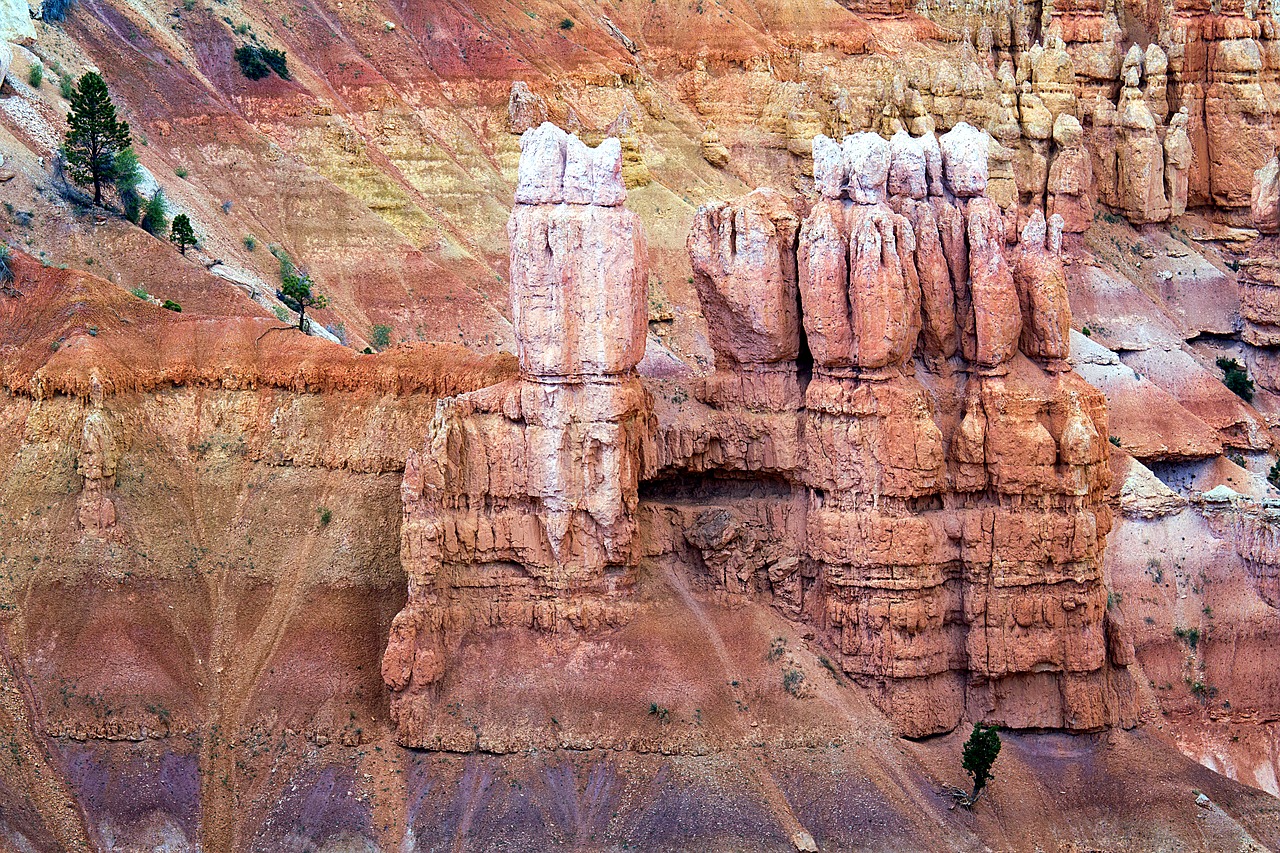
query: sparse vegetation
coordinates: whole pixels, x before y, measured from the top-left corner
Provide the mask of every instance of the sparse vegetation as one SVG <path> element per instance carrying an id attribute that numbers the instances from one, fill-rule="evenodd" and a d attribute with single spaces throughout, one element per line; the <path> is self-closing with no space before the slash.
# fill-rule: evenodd
<path id="1" fill-rule="evenodd" d="M 1092 337 L 1092 329 L 1088 325 L 1082 326 L 1081 332 L 1084 336 L 1088 337 Z"/>
<path id="2" fill-rule="evenodd" d="M 670 713 L 668 709 L 655 702 L 651 702 L 648 714 L 657 718 L 659 722 L 668 722 Z"/>
<path id="3" fill-rule="evenodd" d="M 189 217 L 185 214 L 178 214 L 173 220 L 169 239 L 185 257 L 187 249 L 197 247 L 198 241 L 190 222 Z"/>
<path id="4" fill-rule="evenodd" d="M 1269 483 L 1275 488 L 1280 489 L 1280 457 L 1277 457 L 1276 461 L 1272 465 L 1266 477 Z"/>
<path id="5" fill-rule="evenodd" d="M 1235 358 L 1219 357 L 1215 360 L 1217 367 L 1223 371 L 1224 376 L 1223 381 L 1227 388 L 1247 402 L 1253 401 L 1254 383 L 1250 380 L 1244 367 Z"/>
<path id="6" fill-rule="evenodd" d="M 250 44 L 245 44 L 235 50 L 234 57 L 239 65 L 242 74 L 250 80 L 259 80 L 268 76 L 273 71 L 284 80 L 290 80 L 287 64 L 287 56 L 283 51 Z"/>
<path id="7" fill-rule="evenodd" d="M 331 510 L 326 507 L 319 507 L 317 511 L 318 513 L 321 526 L 326 526 L 331 522 L 332 516 Z"/>
<path id="8" fill-rule="evenodd" d="M 74 87 L 72 82 L 68 76 L 62 76 L 59 81 L 59 94 L 66 100 L 70 100 L 74 91 Z"/>
<path id="9" fill-rule="evenodd" d="M 9 285 L 15 281 L 15 274 L 10 263 L 10 250 L 8 246 L 4 244 L 0 244 L 0 284 Z"/>
<path id="10" fill-rule="evenodd" d="M 251 251 L 251 252 L 256 250 L 257 244 L 256 238 L 252 235 L 245 235 L 242 242 L 246 250 Z"/>
<path id="11" fill-rule="evenodd" d="M 140 285 L 131 289 L 130 293 L 136 297 L 145 301 L 149 301 L 151 297 L 149 293 Z"/>
<path id="12" fill-rule="evenodd" d="M 1108 441 L 1114 446 L 1118 448 L 1121 447 L 1121 442 L 1119 438 L 1114 435 L 1110 435 Z"/>
<path id="13" fill-rule="evenodd" d="M 1175 627 L 1173 632 L 1176 637 L 1187 645 L 1192 652 L 1196 651 L 1201 638 L 1201 633 L 1199 629 L 1194 627 L 1189 629 L 1179 627 Z"/>
<path id="14" fill-rule="evenodd" d="M 178 178 L 182 179 L 186 179 L 188 177 L 189 173 L 185 167 L 180 166 L 175 169 L 175 174 Z"/>
<path id="15" fill-rule="evenodd" d="M 793 697 L 800 698 L 802 694 L 802 690 L 805 679 L 804 674 L 798 670 L 793 668 L 786 671 L 783 675 L 782 681 L 784 689 Z"/>
<path id="16" fill-rule="evenodd" d="M 767 660 L 771 662 L 775 662 L 781 658 L 785 654 L 786 648 L 786 640 L 781 637 L 776 637 L 771 643 L 770 648 L 767 654 Z"/>
<path id="17" fill-rule="evenodd" d="M 141 167 L 134 150 L 130 147 L 120 152 L 115 161 L 115 174 L 113 182 L 127 219 L 135 224 L 139 224 L 141 217 L 142 199 L 136 190 L 142 178 Z"/>
<path id="18" fill-rule="evenodd" d="M 68 128 L 62 152 L 72 179 L 81 185 L 91 184 L 94 191 L 94 205 L 102 206 L 102 189 L 118 175 L 117 158 L 130 147 L 131 137 L 128 123 L 118 120 L 104 79 L 96 73 L 89 72 L 81 77 L 71 98 L 71 108 L 67 118 Z"/>
<path id="19" fill-rule="evenodd" d="M 44 69 L 42 64 L 35 63 L 30 66 L 28 73 L 28 81 L 31 86 L 38 89 L 42 84 L 44 77 Z"/>
<path id="20" fill-rule="evenodd" d="M 575 25 L 574 21 L 566 16 L 559 23 L 559 30 L 566 31 L 572 30 Z"/>
<path id="21" fill-rule="evenodd" d="M 371 329 L 370 343 L 379 350 L 384 349 L 390 345 L 391 327 L 385 324 L 375 324 Z"/>

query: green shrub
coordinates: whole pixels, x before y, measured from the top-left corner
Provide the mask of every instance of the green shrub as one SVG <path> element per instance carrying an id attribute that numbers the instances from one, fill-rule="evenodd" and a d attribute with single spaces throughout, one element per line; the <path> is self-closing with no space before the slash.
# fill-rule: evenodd
<path id="1" fill-rule="evenodd" d="M 1224 376 L 1223 381 L 1227 388 L 1247 402 L 1251 402 L 1253 397 L 1254 385 L 1243 366 L 1234 358 L 1218 357 L 1216 361 L 1217 367 L 1223 371 Z"/>
<path id="2" fill-rule="evenodd" d="M 185 167 L 180 166 L 175 169 L 175 175 L 181 179 L 185 179 L 188 177 L 189 173 Z"/>
<path id="3" fill-rule="evenodd" d="M 44 74 L 44 69 L 41 64 L 37 63 L 30 66 L 28 76 L 28 81 L 32 87 L 39 88 L 43 82 Z"/>
<path id="4" fill-rule="evenodd" d="M 566 31 L 572 30 L 575 25 L 573 20 L 567 17 L 561 20 L 559 24 L 559 29 Z"/>
<path id="5" fill-rule="evenodd" d="M 331 522 L 332 514 L 330 509 L 326 507 L 321 507 L 316 511 L 318 511 L 320 522 L 322 526 L 326 526 Z"/>
<path id="6" fill-rule="evenodd" d="M 150 294 L 140 285 L 131 289 L 130 293 L 136 297 L 143 300 L 148 301 L 151 299 Z"/>
<path id="7" fill-rule="evenodd" d="M 74 91 L 74 86 L 70 78 L 64 75 L 59 82 L 59 94 L 66 100 L 70 100 Z"/>
<path id="8" fill-rule="evenodd" d="M 182 308 L 180 304 L 174 301 L 166 299 L 162 304 L 162 308 L 175 312 L 180 313 L 182 312 Z"/>
<path id="9" fill-rule="evenodd" d="M 10 262 L 10 250 L 8 246 L 4 244 L 0 244 L 0 285 L 12 285 L 16 277 Z"/>
<path id="10" fill-rule="evenodd" d="M 256 80 L 265 78 L 273 71 L 284 80 L 289 80 L 290 76 L 288 71 L 286 54 L 282 51 L 251 44 L 245 44 L 235 50 L 234 57 L 238 63 L 242 74 L 249 79 Z"/>
<path id="11" fill-rule="evenodd" d="M 391 327 L 385 324 L 375 324 L 372 328 L 370 342 L 373 346 L 379 349 L 384 349 L 390 345 Z"/>
<path id="12" fill-rule="evenodd" d="M 255 251 L 257 244 L 256 238 L 251 235 L 245 235 L 242 242 L 247 251 Z"/>
<path id="13" fill-rule="evenodd" d="M 649 715 L 656 717 L 659 721 L 664 723 L 668 721 L 670 712 L 666 707 L 662 706 L 655 702 L 652 702 L 648 710 Z"/>
<path id="14" fill-rule="evenodd" d="M 141 226 L 154 236 L 160 237 L 165 236 L 169 228 L 169 221 L 167 213 L 167 208 L 162 189 L 158 189 L 145 206 L 141 220 Z"/>

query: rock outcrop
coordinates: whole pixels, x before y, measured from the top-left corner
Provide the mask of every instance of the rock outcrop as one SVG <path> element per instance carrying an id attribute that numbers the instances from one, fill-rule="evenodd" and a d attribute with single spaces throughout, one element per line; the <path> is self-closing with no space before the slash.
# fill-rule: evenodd
<path id="1" fill-rule="evenodd" d="M 964 718 L 993 720 L 1012 727 L 1095 729 L 1134 721 L 1130 644 L 1102 581 L 1100 554 L 1109 524 L 1106 414 L 1102 397 L 1067 369 L 1070 318 L 1061 259 L 1062 217 L 1031 213 L 1015 256 L 1007 254 L 1005 215 L 987 195 L 989 136 L 963 123 L 940 138 L 857 134 L 839 143 L 819 135 L 813 145 L 816 199 L 802 222 L 785 195 L 766 189 L 699 208 L 687 243 L 717 367 L 686 396 L 668 394 L 659 406 L 633 374 L 644 338 L 641 245 L 633 216 L 617 205 L 619 149 L 608 143 L 593 151 L 549 125 L 527 132 L 511 226 L 512 284 L 521 378 L 440 403 L 424 451 L 409 457 L 404 480 L 403 562 L 410 579 L 409 602 L 395 621 L 383 666 L 404 743 L 429 740 L 428 688 L 447 676 L 452 649 L 469 633 L 496 628 L 596 632 L 628 622 L 646 605 L 632 593 L 637 566 L 694 576 L 734 596 L 760 597 L 817 631 L 838 667 L 862 684 L 903 733 L 918 736 L 950 730 Z"/>
<path id="2" fill-rule="evenodd" d="M 1138 224 L 1168 220 L 1170 213 L 1170 205 L 1165 193 L 1164 167 L 1165 159 L 1155 120 L 1145 95 L 1139 86 L 1139 69 L 1135 66 L 1129 68 L 1124 79 L 1117 112 L 1116 132 L 1118 145 L 1117 197 L 1116 203 L 1131 223 Z"/>
<path id="3" fill-rule="evenodd" d="M 1072 115 L 1063 113 L 1056 118 L 1053 128 L 1053 138 L 1056 148 L 1049 170 L 1047 214 L 1062 216 L 1064 230 L 1071 233 L 1082 233 L 1092 224 L 1094 187 L 1091 155 L 1083 148 L 1083 132 L 1079 121 Z"/>
<path id="4" fill-rule="evenodd" d="M 800 353 L 800 323 L 795 245 L 800 222 L 787 199 L 778 191 L 766 188 L 754 191 L 734 203 L 712 203 L 698 208 L 687 243 L 697 292 L 705 316 L 716 361 L 716 373 L 706 379 L 699 395 L 703 399 L 733 401 L 756 408 L 772 410 L 794 407 L 800 391 L 793 366 Z"/>
<path id="5" fill-rule="evenodd" d="M 444 676 L 448 645 L 476 626 L 520 626 L 554 631 L 566 626 L 595 627 L 620 621 L 616 595 L 626 583 L 620 573 L 635 562 L 632 546 L 643 437 L 649 429 L 650 397 L 632 374 L 645 349 L 647 252 L 637 216 L 623 207 L 622 150 L 614 138 L 592 150 L 553 125 L 545 124 L 524 134 L 515 206 L 508 223 L 511 251 L 511 285 L 520 370 L 517 380 L 440 402 L 422 453 L 411 453 L 405 467 L 402 556 L 411 587 L 409 602 L 395 620 L 383 665 L 384 678 L 399 694 L 396 707 Z"/>
<path id="6" fill-rule="evenodd" d="M 1280 232 L 1280 158 L 1273 158 L 1255 172 L 1251 192 L 1251 216 L 1254 227 L 1264 234 L 1273 235 Z"/>

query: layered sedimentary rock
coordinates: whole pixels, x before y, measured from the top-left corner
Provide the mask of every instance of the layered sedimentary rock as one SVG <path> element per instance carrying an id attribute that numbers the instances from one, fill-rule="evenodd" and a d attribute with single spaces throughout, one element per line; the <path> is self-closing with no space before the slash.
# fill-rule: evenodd
<path id="1" fill-rule="evenodd" d="M 716 373 L 694 384 L 694 402 L 670 394 L 654 419 L 645 388 L 631 375 L 643 339 L 640 249 L 630 215 L 616 206 L 617 148 L 588 149 L 549 126 L 527 133 L 512 225 L 512 280 L 522 378 L 441 403 L 424 452 L 409 457 L 404 484 L 403 560 L 410 579 L 409 603 L 394 624 L 383 675 L 396 691 L 402 739 L 418 742 L 423 691 L 447 672 L 451 645 L 466 632 L 496 627 L 597 632 L 625 622 L 645 605 L 631 587 L 636 566 L 693 576 L 732 595 L 764 597 L 791 618 L 812 624 L 838 667 L 861 683 L 906 735 L 947 732 L 968 717 L 1022 727 L 1093 729 L 1134 721 L 1129 644 L 1102 582 L 1100 555 L 1107 530 L 1108 434 L 1103 398 L 1067 368 L 1070 320 L 1061 258 L 1062 217 L 1034 211 L 1010 253 L 1005 215 L 988 196 L 989 136 L 962 122 L 940 138 L 865 134 L 813 140 L 815 199 L 802 221 L 788 198 L 768 188 L 698 209 L 687 244 L 716 359 Z"/>
<path id="2" fill-rule="evenodd" d="M 1242 261 L 1237 279 L 1240 290 L 1240 314 L 1243 324 L 1241 336 L 1245 342 L 1257 348 L 1252 354 L 1256 369 L 1251 371 L 1263 387 L 1273 389 L 1280 385 L 1273 379 L 1280 339 L 1280 261 L 1277 257 L 1277 233 L 1280 229 L 1280 159 L 1274 158 L 1255 172 L 1251 198 L 1252 223 L 1263 236 L 1252 247 L 1251 256 Z"/>
<path id="3" fill-rule="evenodd" d="M 734 203 L 712 203 L 698 208 L 687 242 L 696 287 L 716 357 L 716 373 L 706 379 L 699 396 L 711 400 L 728 400 L 763 409 L 794 407 L 800 391 L 793 366 L 800 350 L 800 326 L 795 249 L 799 220 L 787 199 L 774 189 L 756 190 Z"/>
<path id="4" fill-rule="evenodd" d="M 512 250 L 511 287 L 521 375 L 517 380 L 440 402 L 422 453 L 411 453 L 405 465 L 402 555 L 410 581 L 410 600 L 393 624 L 382 673 L 393 689 L 409 696 L 443 677 L 448 643 L 476 626 L 519 626 L 553 631 L 565 625 L 592 627 L 619 622 L 618 595 L 634 557 L 632 546 L 643 437 L 649 428 L 650 398 L 632 374 L 644 351 L 646 320 L 646 247 L 637 216 L 623 207 L 622 151 L 615 138 L 592 150 L 554 125 L 546 124 L 524 133 L 515 205 L 507 226 Z"/>

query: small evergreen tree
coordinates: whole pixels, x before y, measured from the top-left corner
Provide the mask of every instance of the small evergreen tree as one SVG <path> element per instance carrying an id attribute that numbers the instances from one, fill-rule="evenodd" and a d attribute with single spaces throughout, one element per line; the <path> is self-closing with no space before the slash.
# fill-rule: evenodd
<path id="1" fill-rule="evenodd" d="M 64 143 L 65 157 L 70 174 L 77 183 L 93 185 L 95 205 L 102 206 L 102 187 L 115 177 L 117 157 L 132 143 L 128 122 L 119 121 L 105 82 L 98 73 L 88 72 L 80 78 L 71 98 L 71 108 L 68 118 L 68 129 Z"/>
<path id="2" fill-rule="evenodd" d="M 971 735 L 963 747 L 962 766 L 973 779 L 973 790 L 965 805 L 970 806 L 974 804 L 985 785 L 994 778 L 990 771 L 999 753 L 1001 744 L 997 728 L 979 723 L 974 725 Z"/>
<path id="3" fill-rule="evenodd" d="M 179 248 L 183 256 L 188 248 L 194 248 L 198 242 L 188 216 L 184 214 L 178 214 L 173 220 L 170 235 L 170 241 Z"/>
<path id="4" fill-rule="evenodd" d="M 167 205 L 164 199 L 163 190 L 158 188 L 145 207 L 141 221 L 141 226 L 155 237 L 162 237 L 169 226 L 169 222 L 167 214 Z"/>
<path id="5" fill-rule="evenodd" d="M 329 304 L 326 296 L 312 292 L 313 283 L 306 272 L 298 269 L 283 249 L 273 247 L 272 251 L 279 261 L 282 284 L 280 296 L 287 305 L 298 313 L 298 329 L 306 333 L 309 324 L 304 314 L 307 308 L 322 309 Z"/>

